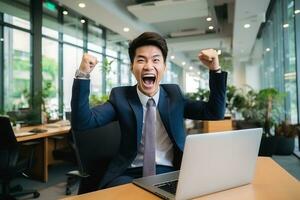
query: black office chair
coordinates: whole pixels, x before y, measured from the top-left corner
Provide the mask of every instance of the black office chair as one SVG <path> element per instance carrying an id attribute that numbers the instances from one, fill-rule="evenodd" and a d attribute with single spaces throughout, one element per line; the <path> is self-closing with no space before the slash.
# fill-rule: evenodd
<path id="1" fill-rule="evenodd" d="M 31 149 L 29 157 L 24 158 L 20 158 L 20 153 L 19 151 L 20 147 L 17 141 L 11 126 L 9 118 L 0 116 L 0 175 L 0 179 L 2 183 L 2 194 L 0 194 L 0 200 L 11 200 L 18 196 L 28 195 L 29 194 L 33 194 L 33 197 L 36 198 L 40 196 L 39 192 L 36 190 L 26 190 L 18 191 L 13 193 L 11 192 L 10 181 L 18 175 L 23 173 L 23 172 L 31 167 L 33 155 L 33 149 Z M 26 146 L 33 146 L 31 144 Z M 20 186 L 19 189 L 23 189 Z"/>
<path id="2" fill-rule="evenodd" d="M 116 121 L 104 126 L 90 130 L 82 131 L 72 131 L 73 135 L 76 153 L 79 166 L 79 171 L 82 178 L 79 187 L 78 194 L 81 194 L 98 190 L 99 183 L 105 172 L 108 165 L 111 160 L 118 152 L 120 144 L 121 134 L 119 123 L 120 122 Z"/>
<path id="3" fill-rule="evenodd" d="M 70 132 L 66 138 L 63 136 L 55 136 L 48 138 L 53 140 L 54 142 L 54 149 L 52 153 L 54 159 L 57 160 L 61 160 L 77 165 L 77 160 L 75 150 L 72 133 Z M 78 170 L 73 170 L 66 173 L 67 179 L 66 183 L 65 194 L 68 195 L 72 194 L 72 190 L 75 188 L 77 182 L 80 180 L 81 176 Z M 57 145 L 61 142 L 66 140 L 65 139 L 67 139 L 67 145 L 66 145 L 62 147 L 58 147 L 61 145 Z"/>

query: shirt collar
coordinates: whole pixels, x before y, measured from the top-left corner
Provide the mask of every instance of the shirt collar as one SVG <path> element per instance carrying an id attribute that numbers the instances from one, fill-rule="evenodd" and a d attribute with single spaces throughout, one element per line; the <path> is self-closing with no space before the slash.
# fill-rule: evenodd
<path id="1" fill-rule="evenodd" d="M 153 98 L 155 102 L 156 107 L 158 104 L 159 99 L 160 87 L 159 87 L 157 92 L 156 93 L 153 97 L 150 97 L 144 94 L 139 90 L 138 86 L 136 87 L 138 96 L 143 106 L 146 107 L 147 101 L 151 98 Z"/>

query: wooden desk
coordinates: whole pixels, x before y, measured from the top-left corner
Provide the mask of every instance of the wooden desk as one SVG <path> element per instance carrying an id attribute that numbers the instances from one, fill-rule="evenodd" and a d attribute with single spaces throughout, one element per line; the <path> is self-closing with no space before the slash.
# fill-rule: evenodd
<path id="1" fill-rule="evenodd" d="M 202 200 L 264 200 L 300 200 L 300 182 L 293 177 L 289 174 L 275 162 L 271 158 L 265 157 L 259 157 L 257 163 L 255 176 L 252 184 L 250 184 L 232 189 L 203 196 L 195 199 Z M 64 198 L 64 200 L 87 200 L 100 199 L 113 200 L 117 199 L 128 200 L 141 200 L 139 199 L 148 200 L 154 200 L 160 198 L 132 184 L 127 184 L 125 185 L 119 186 L 107 189 L 81 195 Z"/>
<path id="2" fill-rule="evenodd" d="M 34 164 L 32 172 L 33 177 L 39 180 L 46 182 L 48 181 L 48 165 L 52 163 L 53 157 L 52 159 L 52 154 L 53 144 L 51 147 L 49 144 L 49 137 L 57 135 L 61 135 L 66 134 L 70 131 L 70 126 L 64 126 L 56 128 L 49 128 L 45 125 L 38 125 L 40 126 L 35 126 L 25 127 L 15 132 L 25 132 L 35 128 L 47 129 L 47 132 L 34 134 L 32 135 L 17 137 L 17 142 L 22 142 L 34 140 L 38 140 L 41 142 L 40 143 L 37 147 L 35 157 Z"/>
<path id="3" fill-rule="evenodd" d="M 233 130 L 232 124 L 232 120 L 230 119 L 224 119 L 226 120 L 209 121 L 203 121 L 203 133 L 215 132 L 226 131 Z"/>

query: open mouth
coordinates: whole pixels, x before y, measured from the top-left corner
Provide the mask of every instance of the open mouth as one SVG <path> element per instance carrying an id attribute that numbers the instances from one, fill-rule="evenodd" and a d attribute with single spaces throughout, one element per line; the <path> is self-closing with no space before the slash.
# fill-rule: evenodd
<path id="1" fill-rule="evenodd" d="M 155 74 L 144 74 L 142 77 L 143 82 L 146 87 L 150 87 L 154 85 L 156 78 Z"/>

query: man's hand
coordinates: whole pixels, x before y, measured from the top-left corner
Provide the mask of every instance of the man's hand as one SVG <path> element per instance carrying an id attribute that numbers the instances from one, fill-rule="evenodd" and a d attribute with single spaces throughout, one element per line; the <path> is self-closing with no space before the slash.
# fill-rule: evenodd
<path id="1" fill-rule="evenodd" d="M 82 59 L 79 69 L 82 73 L 89 74 L 95 67 L 98 62 L 98 60 L 93 56 L 86 53 L 84 53 Z"/>
<path id="2" fill-rule="evenodd" d="M 201 50 L 198 56 L 199 60 L 205 65 L 210 69 L 208 70 L 216 70 L 220 68 L 219 63 L 218 54 L 216 50 L 212 49 L 203 49 L 205 50 Z"/>

